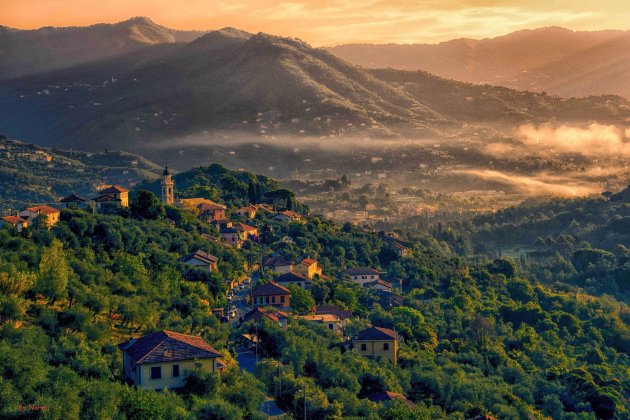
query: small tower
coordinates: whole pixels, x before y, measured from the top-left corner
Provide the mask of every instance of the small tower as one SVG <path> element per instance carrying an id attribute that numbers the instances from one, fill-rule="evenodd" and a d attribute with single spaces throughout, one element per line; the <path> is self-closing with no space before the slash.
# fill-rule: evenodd
<path id="1" fill-rule="evenodd" d="M 162 192 L 161 196 L 162 198 L 162 203 L 167 204 L 174 204 L 174 182 L 172 179 L 173 172 L 166 166 L 164 171 L 163 171 L 161 183 Z"/>

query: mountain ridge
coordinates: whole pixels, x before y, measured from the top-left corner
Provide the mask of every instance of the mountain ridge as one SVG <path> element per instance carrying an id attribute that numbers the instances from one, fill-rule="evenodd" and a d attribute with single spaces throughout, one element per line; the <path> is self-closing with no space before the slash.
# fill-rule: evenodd
<path id="1" fill-rule="evenodd" d="M 326 49 L 339 57 L 355 64 L 371 68 L 393 68 L 405 70 L 424 70 L 442 77 L 478 84 L 488 83 L 517 89 L 541 92 L 545 91 L 567 97 L 603 94 L 617 94 L 630 99 L 630 88 L 626 82 L 630 76 L 630 31 L 616 30 L 592 31 L 574 31 L 559 27 L 548 27 L 519 31 L 493 38 L 476 39 L 462 38 L 434 44 L 346 44 Z M 616 76 L 610 81 L 610 75 Z"/>

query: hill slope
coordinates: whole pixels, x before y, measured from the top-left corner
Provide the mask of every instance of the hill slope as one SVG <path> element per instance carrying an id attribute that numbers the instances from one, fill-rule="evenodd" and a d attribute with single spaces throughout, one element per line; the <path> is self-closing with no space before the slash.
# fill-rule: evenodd
<path id="1" fill-rule="evenodd" d="M 91 199 L 98 185 L 113 184 L 132 185 L 148 177 L 158 176 L 160 168 L 145 159 L 135 155 L 119 152 L 91 153 L 43 148 L 13 140 L 0 136 L 0 210 L 4 216 L 10 207 L 23 207 L 24 205 L 44 202 L 56 203 L 58 199 L 71 193 L 75 193 Z M 7 200 L 12 200 L 14 206 Z"/>
<path id="2" fill-rule="evenodd" d="M 178 31 L 161 26 L 144 17 L 138 17 L 114 24 L 99 24 L 86 27 L 74 27 L 60 28 L 46 27 L 34 30 L 19 30 L 0 26 L 0 80 L 13 78 L 50 70 L 58 69 L 92 61 L 99 60 L 134 51 L 153 45 L 180 42 L 189 42 L 202 35 L 200 31 Z"/>
<path id="3" fill-rule="evenodd" d="M 607 94 L 615 94 L 630 98 L 630 86 L 627 82 L 630 78 L 630 31 L 576 32 L 561 28 L 554 27 L 520 31 L 496 38 L 479 40 L 459 39 L 433 45 L 425 44 L 397 45 L 393 44 L 383 45 L 355 44 L 343 45 L 327 49 L 332 53 L 355 64 L 373 68 L 392 68 L 408 70 L 424 70 L 439 76 L 474 83 L 486 83 L 504 86 L 520 90 L 543 91 L 568 97 Z"/>
<path id="4" fill-rule="evenodd" d="M 630 114 L 630 104 L 618 98 L 602 97 L 574 100 L 568 104 L 559 98 L 487 86 L 483 88 L 438 78 L 424 73 L 389 72 L 370 72 L 347 63 L 320 49 L 315 49 L 300 41 L 263 34 L 252 35 L 229 27 L 203 36 L 187 44 L 160 44 L 107 60 L 11 81 L 0 82 L 0 125 L 13 136 L 43 144 L 94 150 L 114 148 L 150 154 L 152 148 L 175 149 L 181 145 L 177 140 L 183 136 L 222 131 L 241 133 L 249 141 L 289 134 L 299 136 L 437 137 L 468 122 L 543 122 L 555 119 L 565 121 L 595 120 L 610 123 L 623 122 Z M 224 136 L 207 134 L 193 140 L 202 145 L 213 145 Z"/>

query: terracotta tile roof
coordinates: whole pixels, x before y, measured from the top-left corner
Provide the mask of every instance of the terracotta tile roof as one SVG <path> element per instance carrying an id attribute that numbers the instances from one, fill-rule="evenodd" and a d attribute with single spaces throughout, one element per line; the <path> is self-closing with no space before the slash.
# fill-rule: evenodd
<path id="1" fill-rule="evenodd" d="M 306 276 L 300 273 L 291 272 L 280 275 L 276 278 L 276 282 L 280 283 L 299 282 L 303 282 L 305 281 L 310 282 L 310 279 Z"/>
<path id="2" fill-rule="evenodd" d="M 255 291 L 254 289 L 253 296 L 281 295 L 290 295 L 290 291 L 286 288 L 275 283 L 268 283 L 258 287 Z"/>
<path id="3" fill-rule="evenodd" d="M 364 287 L 374 287 L 378 285 L 386 287 L 391 289 L 393 287 L 392 284 L 383 280 L 379 279 L 380 280 L 376 280 L 369 282 L 363 283 Z"/>
<path id="4" fill-rule="evenodd" d="M 197 250 L 183 258 L 182 261 L 186 262 L 192 259 L 195 259 L 209 264 L 213 264 L 217 262 L 219 258 L 215 256 L 205 252 L 201 250 Z"/>
<path id="5" fill-rule="evenodd" d="M 310 258 L 306 258 L 302 260 L 301 263 L 302 264 L 309 266 L 313 264 L 315 264 L 318 262 L 315 260 Z"/>
<path id="6" fill-rule="evenodd" d="M 122 201 L 121 199 L 114 197 L 110 195 L 101 195 L 101 196 L 94 198 L 93 201 L 98 202 L 118 202 Z"/>
<path id="7" fill-rule="evenodd" d="M 238 223 L 236 227 L 237 230 L 244 231 L 252 231 L 257 230 L 257 228 L 243 223 Z"/>
<path id="8" fill-rule="evenodd" d="M 381 274 L 380 272 L 374 269 L 367 267 L 362 267 L 360 268 L 351 268 L 346 270 L 346 273 L 351 276 L 356 275 L 374 275 Z"/>
<path id="9" fill-rule="evenodd" d="M 334 314 L 311 314 L 307 315 L 300 316 L 297 318 L 302 319 L 307 321 L 320 322 L 339 322 L 340 320 L 338 316 Z"/>
<path id="10" fill-rule="evenodd" d="M 129 190 L 126 189 L 120 186 L 114 185 L 99 191 L 99 193 L 103 195 L 108 194 L 116 194 L 128 192 Z"/>
<path id="11" fill-rule="evenodd" d="M 15 225 L 28 222 L 24 219 L 18 216 L 5 216 L 1 219 L 8 223 Z"/>
<path id="12" fill-rule="evenodd" d="M 314 309 L 315 314 L 333 314 L 337 316 L 341 320 L 349 319 L 353 317 L 352 311 L 348 310 L 339 309 L 339 307 L 335 305 L 320 305 Z"/>
<path id="13" fill-rule="evenodd" d="M 279 322 L 279 318 L 272 313 L 268 313 L 265 309 L 261 308 L 254 308 L 243 316 L 243 322 L 248 322 L 252 321 L 254 322 L 258 322 L 265 318 L 267 318 L 275 322 Z"/>
<path id="14" fill-rule="evenodd" d="M 36 213 L 48 215 L 58 213 L 61 211 L 57 209 L 46 205 L 40 205 L 38 206 L 30 207 L 25 210 L 27 210 Z"/>
<path id="15" fill-rule="evenodd" d="M 59 200 L 62 203 L 85 202 L 87 200 L 75 194 L 71 194 L 67 196 Z"/>
<path id="16" fill-rule="evenodd" d="M 157 363 L 162 362 L 184 360 L 214 358 L 222 356 L 201 337 L 189 335 L 163 330 L 142 337 L 138 339 L 130 340 L 119 345 L 120 349 L 127 353 L 127 354 L 135 364 Z"/>
<path id="17" fill-rule="evenodd" d="M 206 212 L 210 212 L 220 210 L 225 210 L 225 207 L 217 204 L 213 204 L 203 203 L 196 206 L 196 207 L 201 213 Z"/>
<path id="18" fill-rule="evenodd" d="M 272 257 L 268 257 L 263 263 L 263 266 L 268 267 L 286 266 L 290 266 L 292 264 L 283 258 L 279 256 L 270 256 Z"/>
<path id="19" fill-rule="evenodd" d="M 185 199 L 180 199 L 179 201 L 182 205 L 190 207 L 196 207 L 203 204 L 206 204 L 210 206 L 214 206 L 225 209 L 226 207 L 211 200 L 203 198 L 183 198 Z"/>
<path id="20" fill-rule="evenodd" d="M 387 340 L 398 339 L 398 335 L 396 331 L 390 329 L 379 327 L 370 327 L 358 333 L 357 340 L 376 340 L 374 341 Z"/>

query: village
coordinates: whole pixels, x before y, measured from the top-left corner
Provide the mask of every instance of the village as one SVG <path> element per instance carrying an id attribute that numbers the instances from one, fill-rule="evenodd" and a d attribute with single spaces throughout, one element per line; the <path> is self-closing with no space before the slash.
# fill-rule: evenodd
<path id="1" fill-rule="evenodd" d="M 347 328 L 357 317 L 352 311 L 333 305 L 317 305 L 306 314 L 292 309 L 292 290 L 311 290 L 315 282 L 350 282 L 374 291 L 382 308 L 389 309 L 403 305 L 402 291 L 404 280 L 370 267 L 349 268 L 335 276 L 324 274 L 325 267 L 308 255 L 297 261 L 287 261 L 280 252 L 273 252 L 250 264 L 245 276 L 225 280 L 227 306 L 210 309 L 222 322 L 237 328 L 269 321 L 286 329 L 294 322 L 301 321 L 321 325 L 334 333 L 336 340 L 333 344 L 345 351 L 354 351 L 368 358 L 397 365 L 399 334 L 392 329 L 370 326 L 350 335 Z M 201 365 L 203 370 L 220 374 L 228 368 L 215 348 L 201 337 L 164 330 L 139 337 L 133 337 L 118 346 L 122 353 L 125 382 L 146 389 L 175 389 L 185 386 L 187 373 Z M 172 170 L 165 168 L 160 181 L 162 204 L 179 208 L 195 215 L 202 223 L 212 226 L 217 235 L 201 234 L 202 238 L 212 244 L 237 250 L 259 244 L 262 226 L 256 225 L 256 215 L 262 211 L 274 222 L 285 224 L 306 224 L 304 216 L 288 208 L 279 208 L 273 203 L 263 203 L 241 207 L 230 213 L 226 205 L 202 197 L 182 198 L 177 196 Z M 111 185 L 97 191 L 94 197 L 89 199 L 72 194 L 60 199 L 58 205 L 42 204 L 25 208 L 14 215 L 2 217 L 0 224 L 9 226 L 21 233 L 35 224 L 42 224 L 50 230 L 59 222 L 62 209 L 80 210 L 105 214 L 128 208 L 131 202 L 129 190 L 119 185 Z M 255 333 L 245 333 L 233 344 L 240 367 L 253 373 L 256 364 L 263 355 L 259 353 L 260 339 Z M 200 248 L 180 258 L 179 262 L 192 270 L 210 273 L 217 271 L 221 259 Z M 402 258 L 412 253 L 411 246 L 393 232 L 378 232 L 379 236 Z M 401 400 L 411 404 L 404 396 L 391 392 L 380 392 L 368 397 L 374 401 Z M 293 241 L 288 236 L 282 242 Z"/>

